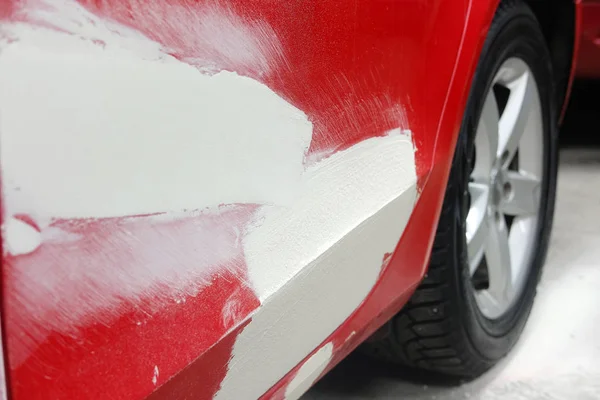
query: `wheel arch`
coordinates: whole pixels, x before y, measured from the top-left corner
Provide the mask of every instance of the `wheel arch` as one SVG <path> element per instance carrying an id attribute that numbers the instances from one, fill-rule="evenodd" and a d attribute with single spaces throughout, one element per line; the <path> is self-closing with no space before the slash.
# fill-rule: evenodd
<path id="1" fill-rule="evenodd" d="M 577 17 L 575 0 L 526 0 L 539 22 L 551 55 L 555 86 L 556 103 L 561 111 L 560 118 L 562 119 L 568 98 L 573 77 L 573 72 L 575 68 L 575 59 L 577 48 Z"/>

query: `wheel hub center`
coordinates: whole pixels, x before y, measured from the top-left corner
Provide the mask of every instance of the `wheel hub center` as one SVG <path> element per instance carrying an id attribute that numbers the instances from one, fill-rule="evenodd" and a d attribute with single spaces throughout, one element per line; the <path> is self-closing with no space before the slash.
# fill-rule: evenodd
<path id="1" fill-rule="evenodd" d="M 490 181 L 491 197 L 491 206 L 496 210 L 504 200 L 509 199 L 512 195 L 512 186 L 502 171 L 497 171 L 492 173 Z"/>

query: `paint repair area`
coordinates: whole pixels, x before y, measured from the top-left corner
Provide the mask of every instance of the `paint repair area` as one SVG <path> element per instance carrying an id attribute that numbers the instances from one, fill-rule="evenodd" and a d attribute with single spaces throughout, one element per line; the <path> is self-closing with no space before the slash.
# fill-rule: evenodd
<path id="1" fill-rule="evenodd" d="M 582 293 L 558 293 L 548 314 L 555 323 L 570 298 L 581 303 L 565 313 L 581 322 L 593 314 L 589 296 L 598 277 L 587 264 L 558 280 L 547 279 L 544 261 L 557 248 L 551 237 L 557 187 L 562 188 L 558 159 L 560 108 L 566 111 L 577 60 L 596 56 L 585 45 L 585 24 L 597 17 L 589 0 L 556 0 L 542 6 L 532 0 L 403 1 L 345 0 L 0 0 L 0 361 L 0 400 L 188 400 L 289 400 L 373 395 L 361 388 L 387 387 L 345 377 L 342 393 L 329 392 L 328 383 L 358 346 L 378 362 L 418 369 L 434 384 L 469 378 L 474 382 L 447 393 L 452 399 L 471 393 L 495 400 L 502 393 L 552 398 L 563 387 L 584 388 L 572 400 L 597 399 L 594 376 L 593 345 L 557 347 L 557 325 L 546 321 L 554 335 L 541 335 L 514 376 L 492 374 L 519 350 L 521 335 L 538 314 L 534 298 L 548 298 L 543 285 L 560 281 L 563 288 L 580 288 Z M 563 364 L 540 369 L 530 360 L 550 362 L 557 353 Z M 581 169 L 588 172 L 594 155 L 586 152 Z M 418 387 L 417 398 L 443 394 Z M 487 377 L 500 384 L 478 391 Z M 585 233 L 579 243 L 593 242 Z"/>
<path id="2" fill-rule="evenodd" d="M 394 251 L 412 212 L 417 196 L 415 150 L 406 118 L 397 118 L 397 124 L 343 147 L 332 138 L 344 135 L 343 127 L 331 134 L 327 148 L 314 149 L 316 118 L 270 88 L 261 77 L 267 77 L 287 62 L 284 48 L 267 22 L 242 20 L 232 9 L 216 4 L 172 8 L 155 30 L 151 4 L 144 21 L 119 19 L 118 7 L 70 0 L 28 0 L 15 3 L 15 11 L 0 24 L 0 145 L 3 211 L 2 222 L 4 293 L 6 310 L 4 330 L 13 395 L 23 396 L 39 390 L 51 397 L 101 398 L 103 393 L 121 393 L 116 397 L 138 398 L 161 392 L 205 361 L 210 369 L 201 389 L 204 396 L 220 399 L 257 398 L 301 363 L 285 392 L 285 398 L 297 398 L 323 373 L 335 351 L 333 343 L 322 344 L 361 304 L 379 279 L 386 255 Z M 127 368 L 112 369 L 111 361 Z"/>

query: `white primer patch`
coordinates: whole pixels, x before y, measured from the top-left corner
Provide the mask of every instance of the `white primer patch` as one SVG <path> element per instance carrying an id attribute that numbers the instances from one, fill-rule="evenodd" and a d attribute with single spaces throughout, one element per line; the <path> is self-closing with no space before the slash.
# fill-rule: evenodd
<path id="1" fill-rule="evenodd" d="M 299 199 L 294 213 L 286 210 L 265 217 L 265 222 L 248 233 L 244 246 L 251 280 L 262 303 L 248 324 L 237 338 L 227 374 L 215 399 L 237 398 L 243 394 L 246 398 L 258 398 L 293 368 L 349 317 L 364 300 L 377 281 L 386 254 L 394 251 L 413 209 L 417 194 L 415 169 L 410 144 L 405 136 L 392 135 L 370 139 L 360 146 L 364 151 L 355 152 L 354 148 L 335 154 L 339 157 L 329 161 L 341 171 L 356 167 L 354 178 L 341 174 L 347 181 L 333 173 L 329 185 L 316 185 L 324 191 L 310 192 L 314 199 Z M 349 211 L 347 218 L 342 218 L 338 224 L 331 223 L 327 218 L 340 218 L 333 206 L 359 208 L 358 212 Z M 268 224 L 271 219 L 280 221 L 284 228 Z M 274 232 L 263 230 L 262 226 L 271 226 Z M 327 177 L 329 171 L 324 169 L 319 172 Z M 389 185 L 395 186 L 396 191 L 388 191 Z M 369 182 L 388 183 L 384 185 L 369 184 Z M 305 206 L 314 200 L 313 208 Z M 281 215 L 289 215 L 292 220 L 287 220 Z M 263 251 L 260 261 L 259 248 Z M 314 234 L 320 241 L 315 242 Z M 371 198 L 379 199 L 371 203 Z"/>
<path id="2" fill-rule="evenodd" d="M 5 238 L 4 244 L 6 252 L 14 256 L 19 255 L 28 254 L 36 250 L 41 245 L 41 236 L 40 232 L 30 225 L 16 218 L 9 218 L 3 225 L 2 230 L 3 235 Z"/>
<path id="3" fill-rule="evenodd" d="M 305 153 L 310 145 L 312 126 L 304 114 L 257 81 L 225 71 L 209 76 L 182 62 L 159 62 L 124 56 L 119 52 L 64 33 L 40 28 L 27 30 L 18 26 L 29 35 L 3 47 L 0 59 L 0 126 L 1 154 L 6 185 L 17 181 L 20 192 L 14 195 L 15 187 L 7 186 L 8 210 L 13 213 L 34 211 L 43 216 L 75 218 L 120 216 L 211 207 L 231 203 L 288 204 L 299 193 Z M 75 49 L 58 53 L 54 48 Z"/>
<path id="4" fill-rule="evenodd" d="M 276 209 L 268 208 L 259 224 L 245 236 L 243 242 L 250 279 L 259 299 L 263 301 L 278 290 L 304 267 L 315 260 L 364 221 L 415 185 L 416 177 L 413 145 L 409 136 L 403 134 L 397 129 L 386 136 L 371 138 L 333 155 L 309 167 L 303 176 L 303 191 L 293 205 Z M 378 271 L 381 265 L 379 259 L 375 267 Z M 393 239 L 397 242 L 399 235 Z"/>
<path id="5" fill-rule="evenodd" d="M 328 343 L 323 346 L 308 359 L 301 366 L 292 380 L 288 385 L 285 392 L 285 400 L 293 400 L 297 399 L 309 389 L 313 385 L 316 380 L 326 368 L 332 356 L 333 347 L 333 343 Z"/>

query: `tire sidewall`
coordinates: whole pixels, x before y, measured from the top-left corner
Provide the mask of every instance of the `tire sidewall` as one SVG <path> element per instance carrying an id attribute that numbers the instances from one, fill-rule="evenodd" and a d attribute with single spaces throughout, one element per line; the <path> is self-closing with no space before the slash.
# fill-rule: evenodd
<path id="1" fill-rule="evenodd" d="M 458 273 L 456 277 L 461 299 L 464 301 L 463 325 L 473 346 L 482 357 L 491 361 L 501 358 L 512 348 L 524 327 L 532 306 L 547 251 L 553 216 L 556 183 L 557 149 L 554 95 L 550 58 L 545 43 L 534 16 L 525 5 L 520 4 L 509 11 L 508 15 L 500 15 L 500 21 L 494 25 L 485 44 L 474 79 L 462 127 L 451 179 L 456 179 L 457 191 L 455 224 Z M 502 316 L 495 320 L 488 319 L 481 312 L 476 302 L 469 272 L 465 230 L 465 209 L 462 205 L 468 179 L 467 159 L 474 144 L 475 128 L 481 114 L 484 100 L 492 85 L 492 80 L 501 66 L 507 59 L 514 57 L 520 58 L 528 65 L 536 81 L 542 110 L 544 146 L 544 173 L 542 179 L 541 205 L 535 240 L 537 246 L 533 251 L 524 287 L 514 305 Z"/>

